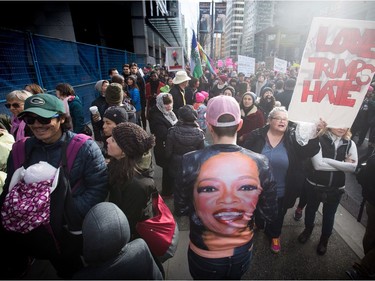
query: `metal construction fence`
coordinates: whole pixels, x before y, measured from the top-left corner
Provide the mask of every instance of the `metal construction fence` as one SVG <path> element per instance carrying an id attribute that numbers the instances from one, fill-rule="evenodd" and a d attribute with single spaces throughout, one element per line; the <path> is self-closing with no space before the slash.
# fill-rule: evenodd
<path id="1" fill-rule="evenodd" d="M 49 93 L 54 94 L 56 85 L 63 82 L 68 83 L 74 87 L 75 92 L 79 97 L 83 103 L 83 108 L 85 116 L 85 122 L 89 122 L 90 118 L 89 111 L 90 104 L 97 94 L 94 88 L 97 81 L 103 79 L 108 79 L 108 70 L 111 68 L 117 68 L 121 74 L 122 70 L 122 64 L 127 63 L 136 62 L 140 68 L 144 66 L 145 59 L 144 55 L 139 55 L 122 50 L 62 40 L 58 39 L 34 34 L 27 32 L 0 29 L 0 113 L 10 114 L 9 110 L 4 106 L 7 94 L 14 90 L 23 90 L 26 84 L 37 83 Z"/>

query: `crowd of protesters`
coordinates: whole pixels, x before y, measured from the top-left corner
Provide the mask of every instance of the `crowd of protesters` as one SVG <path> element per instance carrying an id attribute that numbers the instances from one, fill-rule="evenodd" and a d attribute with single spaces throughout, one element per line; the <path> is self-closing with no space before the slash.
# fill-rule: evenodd
<path id="1" fill-rule="evenodd" d="M 173 199 L 176 216 L 189 215 L 192 235 L 188 251 L 190 272 L 195 279 L 225 279 L 225 275 L 239 279 L 248 267 L 251 259 L 249 254 L 255 229 L 262 229 L 269 238 L 271 251 L 276 254 L 281 251 L 280 235 L 285 214 L 301 198 L 293 218 L 301 220 L 305 205 L 305 229 L 297 238 L 303 244 L 309 239 L 314 227 L 315 214 L 321 202 L 324 207 L 322 233 L 317 248 L 318 255 L 326 254 L 336 211 L 345 186 L 345 172 L 353 172 L 359 162 L 364 162 L 373 152 L 375 145 L 375 108 L 374 85 L 370 87 L 352 128 L 332 128 L 322 120 L 313 125 L 311 139 L 301 141 L 296 134 L 300 126 L 287 118 L 299 68 L 289 68 L 287 73 L 277 73 L 260 66 L 255 74 L 248 76 L 231 68 L 219 68 L 215 74 L 206 69 L 201 77 L 193 77 L 189 67 L 182 71 L 168 72 L 166 67 L 146 65 L 141 71 L 136 63 L 123 64 L 121 75 L 115 67 L 109 70 L 107 79 L 97 81 L 94 88 L 96 98 L 90 104 L 98 110 L 84 113 L 81 101 L 71 85 L 65 82 L 57 84 L 55 96 L 48 94 L 36 84 L 26 85 L 24 90 L 14 90 L 6 96 L 6 105 L 12 115 L 0 118 L 0 140 L 7 153 L 0 164 L 2 171 L 0 206 L 2 211 L 0 230 L 3 259 L 0 272 L 3 278 L 20 278 L 24 276 L 35 258 L 48 258 L 61 278 L 85 278 L 160 279 L 165 277 L 162 265 L 137 234 L 136 223 L 142 219 L 141 213 L 155 185 L 153 178 L 154 165 L 160 166 L 163 170 L 161 192 L 164 199 Z M 69 244 L 69 252 L 39 252 L 38 246 L 43 242 L 44 232 L 30 231 L 31 235 L 23 236 L 5 227 L 7 196 L 13 188 L 12 179 L 18 170 L 14 158 L 19 157 L 12 152 L 12 143 L 26 141 L 23 168 L 27 168 L 41 161 L 47 162 L 56 168 L 60 167 L 66 146 L 77 134 L 87 134 L 91 137 L 80 150 L 68 177 L 72 190 L 73 201 L 79 212 L 83 235 L 74 238 L 64 232 L 63 243 Z M 256 202 L 260 201 L 242 215 L 240 237 L 247 240 L 225 249 L 226 238 L 216 234 L 215 222 L 210 222 L 203 207 L 197 205 L 212 200 L 210 194 L 221 189 L 213 183 L 201 184 L 212 179 L 202 171 L 223 163 L 218 169 L 225 169 L 232 159 L 226 159 L 225 151 L 254 168 L 237 172 L 252 175 L 255 169 L 262 172 L 251 185 L 242 184 Z M 94 257 L 84 250 L 99 251 L 86 230 L 102 227 L 92 223 L 99 216 L 100 224 L 113 223 L 108 228 L 107 242 L 114 242 L 108 235 L 115 230 L 126 227 L 121 242 L 104 254 L 117 254 L 124 249 L 132 249 L 130 254 L 122 257 L 120 262 L 130 268 L 138 254 L 144 257 L 146 271 L 109 270 L 120 266 L 113 261 L 112 256 Z M 236 264 L 243 269 L 233 274 L 227 275 L 227 257 L 247 259 Z M 357 146 L 362 145 L 367 134 L 369 138 L 367 156 L 358 160 Z M 367 268 L 357 275 L 364 278 L 375 276 L 373 269 Z M 93 132 L 89 131 L 83 121 L 85 114 L 90 114 Z M 199 263 L 219 269 L 216 274 L 199 268 Z M 227 211 L 218 221 L 232 221 L 233 211 Z M 204 138 L 208 132 L 214 137 L 214 145 L 209 145 Z M 125 224 L 119 228 L 114 221 L 118 216 Z M 106 222 L 105 213 L 99 211 L 101 207 L 112 218 Z M 247 251 L 246 256 L 239 255 L 235 250 Z M 116 204 L 98 205 L 107 200 Z M 262 190 L 258 187 L 260 181 L 266 188 Z M 62 218 L 60 228 L 66 224 Z M 217 173 L 211 177 L 224 176 Z"/>

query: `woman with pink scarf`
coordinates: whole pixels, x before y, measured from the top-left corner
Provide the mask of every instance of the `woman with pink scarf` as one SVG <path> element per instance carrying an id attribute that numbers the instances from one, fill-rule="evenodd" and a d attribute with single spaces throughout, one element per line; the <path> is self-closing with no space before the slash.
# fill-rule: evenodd
<path id="1" fill-rule="evenodd" d="M 31 136 L 32 132 L 28 126 L 26 126 L 26 123 L 17 117 L 19 113 L 23 112 L 24 108 L 24 103 L 26 99 L 32 95 L 31 93 L 25 90 L 16 90 L 9 93 L 6 97 L 6 102 L 5 107 L 9 109 L 12 113 L 11 122 L 11 130 L 10 132 L 14 137 L 16 141 L 21 139 L 27 136 Z"/>

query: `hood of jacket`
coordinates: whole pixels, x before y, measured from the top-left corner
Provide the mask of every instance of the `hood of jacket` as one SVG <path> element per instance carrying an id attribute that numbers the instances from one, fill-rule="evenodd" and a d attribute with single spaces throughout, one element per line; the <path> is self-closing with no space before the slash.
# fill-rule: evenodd
<path id="1" fill-rule="evenodd" d="M 114 203 L 108 202 L 101 202 L 90 209 L 84 220 L 82 229 L 83 237 L 83 257 L 88 264 L 94 264 L 101 263 L 120 254 L 125 245 L 129 242 L 131 235 L 128 221 L 125 215 Z"/>

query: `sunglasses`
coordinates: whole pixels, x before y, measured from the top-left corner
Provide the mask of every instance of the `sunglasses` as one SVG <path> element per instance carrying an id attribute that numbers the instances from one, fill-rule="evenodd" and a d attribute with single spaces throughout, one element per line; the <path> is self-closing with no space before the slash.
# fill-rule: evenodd
<path id="1" fill-rule="evenodd" d="M 41 124 L 45 125 L 50 124 L 52 119 L 60 117 L 58 113 L 50 118 L 46 118 L 39 116 L 31 116 L 27 115 L 23 117 L 24 122 L 28 125 L 32 125 L 34 124 L 36 120 Z"/>
<path id="2" fill-rule="evenodd" d="M 20 108 L 21 105 L 19 103 L 15 103 L 11 104 L 7 103 L 6 102 L 5 107 L 9 109 L 9 108 L 13 107 L 14 108 Z"/>

